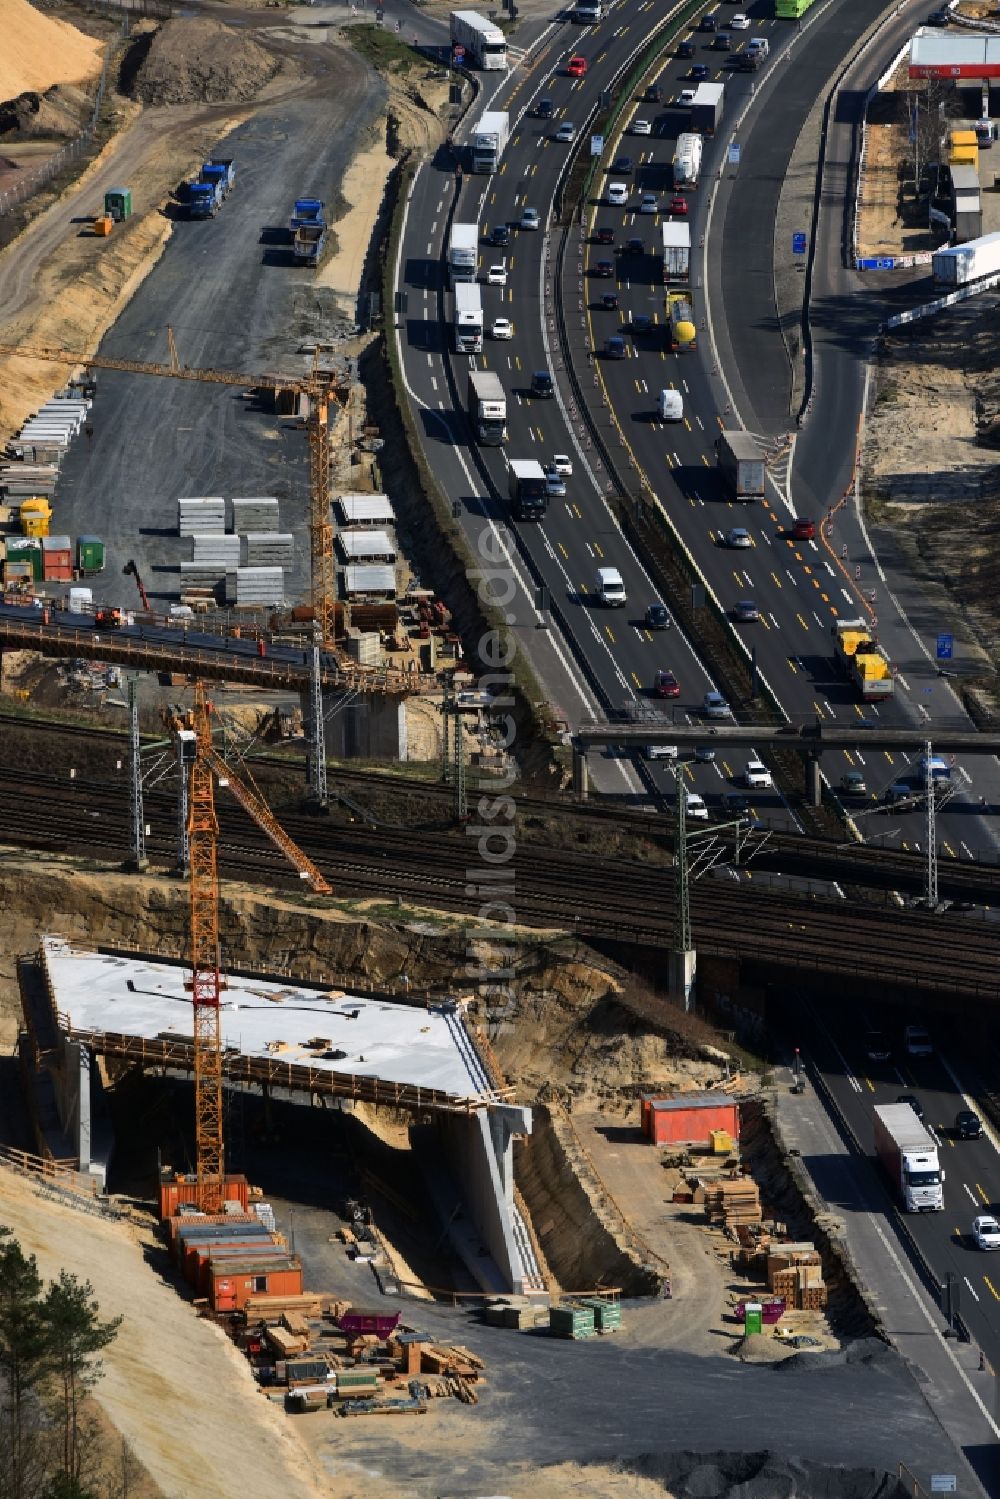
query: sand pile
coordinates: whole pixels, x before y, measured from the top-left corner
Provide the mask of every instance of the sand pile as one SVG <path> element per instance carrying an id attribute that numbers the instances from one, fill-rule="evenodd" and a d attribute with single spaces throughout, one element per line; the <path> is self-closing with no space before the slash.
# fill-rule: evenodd
<path id="1" fill-rule="evenodd" d="M 85 35 L 68 23 L 39 13 L 25 0 L 3 0 L 0 54 L 0 100 L 12 99 L 26 91 L 43 92 L 56 83 L 78 83 L 99 74 L 102 62 L 102 48 L 99 41 Z"/>
<path id="2" fill-rule="evenodd" d="M 135 78 L 133 88 L 134 96 L 147 105 L 168 105 L 199 102 L 247 101 L 253 98 L 278 70 L 280 62 L 256 42 L 219 22 L 205 19 L 177 19 L 168 22 L 158 31 Z"/>

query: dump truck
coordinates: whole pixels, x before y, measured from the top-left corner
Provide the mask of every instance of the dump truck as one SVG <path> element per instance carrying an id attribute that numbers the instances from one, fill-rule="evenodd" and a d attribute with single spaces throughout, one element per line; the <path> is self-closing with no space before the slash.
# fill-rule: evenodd
<path id="1" fill-rule="evenodd" d="M 509 139 L 509 114 L 505 111 L 487 111 L 481 117 L 474 129 L 471 142 L 472 170 L 476 173 L 491 173 L 499 169 L 500 159 Z"/>
<path id="2" fill-rule="evenodd" d="M 293 241 L 293 252 L 296 263 L 317 268 L 325 244 L 326 228 L 323 223 L 313 223 L 311 224 L 302 224 L 296 229 Z"/>
<path id="3" fill-rule="evenodd" d="M 664 283 L 668 285 L 687 281 L 689 275 L 691 239 L 689 222 L 682 220 L 667 220 L 662 223 L 662 270 Z"/>
<path id="4" fill-rule="evenodd" d="M 504 388 L 497 374 L 486 370 L 471 370 L 468 377 L 467 406 L 469 419 L 478 441 L 484 445 L 499 445 L 505 441 L 507 435 L 506 426 L 507 412 Z"/>
<path id="5" fill-rule="evenodd" d="M 478 224 L 454 221 L 450 228 L 447 255 L 447 265 L 450 282 L 453 287 L 459 282 L 476 281 L 478 257 L 479 231 Z"/>
<path id="6" fill-rule="evenodd" d="M 234 159 L 229 158 L 211 158 L 203 164 L 201 172 L 201 182 L 216 182 L 219 186 L 222 200 L 228 197 L 234 185 L 236 172 Z"/>
<path id="7" fill-rule="evenodd" d="M 877 643 L 871 626 L 861 618 L 847 620 L 838 620 L 832 627 L 835 657 L 859 689 L 864 702 L 876 702 L 891 697 L 895 691 L 892 665 L 884 649 Z"/>
<path id="8" fill-rule="evenodd" d="M 936 1143 L 908 1103 L 881 1105 L 874 1108 L 874 1139 L 876 1154 L 900 1198 L 905 1212 L 940 1211 L 944 1210 L 943 1187 L 945 1173 L 940 1165 Z"/>
<path id="9" fill-rule="evenodd" d="M 518 520 L 539 520 L 544 517 L 548 504 L 548 488 L 544 470 L 538 460 L 512 460 L 509 469 L 509 492 L 512 514 Z"/>
<path id="10" fill-rule="evenodd" d="M 187 184 L 186 194 L 188 214 L 191 219 L 206 219 L 215 217 L 222 202 L 222 192 L 219 183 L 214 181 L 204 181 L 199 178 Z"/>
<path id="11" fill-rule="evenodd" d="M 670 346 L 673 351 L 694 350 L 697 346 L 697 338 L 694 309 L 690 294 L 685 291 L 672 291 L 667 294 L 666 307 L 667 317 L 670 334 Z"/>
<path id="12" fill-rule="evenodd" d="M 693 130 L 705 136 L 713 136 L 722 121 L 724 100 L 724 84 L 716 82 L 703 82 L 696 88 L 690 108 L 690 122 Z"/>
<path id="13" fill-rule="evenodd" d="M 692 190 L 697 187 L 700 177 L 704 145 L 702 136 L 692 131 L 679 134 L 673 161 L 673 185 L 676 190 Z"/>
<path id="14" fill-rule="evenodd" d="M 325 223 L 324 215 L 325 207 L 324 201 L 313 198 L 303 197 L 295 201 L 289 224 L 290 231 L 293 236 L 300 227 Z"/>
<path id="15" fill-rule="evenodd" d="M 718 468 L 725 478 L 733 498 L 740 501 L 751 501 L 764 496 L 764 456 L 755 438 L 749 433 L 742 431 L 723 431 L 715 441 Z"/>

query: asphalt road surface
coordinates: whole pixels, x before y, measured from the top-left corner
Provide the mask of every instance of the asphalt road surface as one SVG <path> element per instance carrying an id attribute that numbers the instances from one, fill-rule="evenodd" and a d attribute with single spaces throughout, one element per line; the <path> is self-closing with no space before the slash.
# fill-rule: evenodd
<path id="1" fill-rule="evenodd" d="M 181 215 L 164 253 L 100 347 L 102 355 L 167 362 L 166 326 L 173 327 L 183 363 L 239 371 L 306 370 L 301 345 L 329 333 L 336 310 L 313 287 L 308 270 L 294 266 L 285 230 L 294 197 L 312 195 L 331 201 L 361 137 L 384 104 L 385 86 L 359 58 L 316 48 L 308 56 L 320 74 L 302 97 L 266 105 L 213 149 L 237 162 L 236 185 L 215 219 L 191 222 Z M 252 410 L 238 388 L 102 371 L 91 416 L 93 437 L 77 439 L 62 467 L 55 499 L 61 531 L 98 534 L 107 541 L 107 572 L 101 601 L 136 607 L 134 585 L 120 576 L 123 563 L 135 557 L 155 609 L 177 600 L 180 562 L 191 558 L 191 543 L 176 536 L 179 496 L 276 495 L 280 503 L 280 528 L 295 535 L 296 561 L 288 581 L 290 598 L 299 599 L 308 591 L 308 465 L 305 435 L 292 424 Z"/>

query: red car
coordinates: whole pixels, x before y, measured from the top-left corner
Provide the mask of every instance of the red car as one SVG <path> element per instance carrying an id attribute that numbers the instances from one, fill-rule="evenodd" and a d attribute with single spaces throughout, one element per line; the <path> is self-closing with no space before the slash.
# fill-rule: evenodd
<path id="1" fill-rule="evenodd" d="M 676 698 L 680 696 L 680 684 L 672 672 L 661 670 L 656 673 L 653 686 L 653 692 L 655 696 L 663 698 Z"/>
<path id="2" fill-rule="evenodd" d="M 675 195 L 670 199 L 669 210 L 671 215 L 686 216 L 689 211 L 689 206 L 687 200 L 683 196 Z"/>
<path id="3" fill-rule="evenodd" d="M 816 528 L 813 520 L 806 518 L 798 518 L 793 522 L 792 533 L 793 538 L 797 540 L 814 540 L 816 533 Z"/>
<path id="4" fill-rule="evenodd" d="M 579 55 L 575 55 L 570 57 L 567 63 L 566 70 L 568 75 L 575 78 L 579 78 L 586 75 L 588 66 L 586 59 Z"/>

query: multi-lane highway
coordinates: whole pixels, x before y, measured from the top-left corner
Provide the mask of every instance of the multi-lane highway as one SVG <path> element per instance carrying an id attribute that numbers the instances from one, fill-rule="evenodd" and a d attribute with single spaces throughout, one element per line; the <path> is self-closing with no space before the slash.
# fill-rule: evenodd
<path id="1" fill-rule="evenodd" d="M 559 127 L 571 121 L 579 136 L 599 93 L 648 39 L 656 12 L 652 5 L 621 0 L 598 27 L 549 27 L 524 65 L 490 95 L 490 80 L 468 118 L 466 134 L 485 106 L 509 108 L 513 131 L 499 171 L 489 178 L 466 173 L 457 187 L 447 159 L 420 171 L 408 209 L 399 276 L 408 303 L 402 342 L 406 377 L 436 471 L 451 496 L 459 500 L 470 536 L 486 527 L 507 546 L 516 587 L 508 610 L 551 695 L 573 721 L 601 708 L 639 704 L 695 721 L 710 679 L 680 630 L 649 631 L 642 617 L 657 592 L 603 503 L 610 479 L 587 444 L 563 374 L 550 298 L 557 235 L 546 232 L 551 202 L 575 145 L 558 141 Z M 713 184 L 734 122 L 763 80 L 734 68 L 748 36 L 766 36 L 776 69 L 794 37 L 796 66 L 808 39 L 750 11 L 751 28 L 733 34 L 733 51 L 718 52 L 711 33 L 692 32 L 694 59 L 668 60 L 659 77 L 664 100 L 625 111 L 626 134 L 606 142 L 604 166 L 627 154 L 630 170 L 597 176 L 594 187 L 623 179 L 631 190 L 625 208 L 598 200 L 586 209 L 585 229 L 613 229 L 613 250 L 589 234 L 581 250 L 588 342 L 597 359 L 584 378 L 600 380 L 629 448 L 724 606 L 752 597 L 761 619 L 733 627 L 755 646 L 760 669 L 785 711 L 845 721 L 864 716 L 957 722 L 963 714 L 948 684 L 897 682 L 898 704 L 863 710 L 833 667 L 829 635 L 832 620 L 860 612 L 836 553 L 818 538 L 795 543 L 788 533 L 796 508 L 786 475 L 764 506 L 737 510 L 726 498 L 714 466 L 714 440 L 725 419 L 733 423 L 712 372 L 712 310 L 703 299 L 709 266 L 701 257 Z M 692 275 L 700 348 L 671 354 L 665 339 L 659 225 L 673 195 L 671 163 L 676 136 L 689 117 L 680 97 L 693 62 L 726 82 L 726 125 L 707 146 L 702 185 L 686 197 L 696 254 Z M 512 341 L 487 340 L 480 358 L 452 354 L 448 345 L 449 299 L 440 255 L 451 219 L 479 222 L 482 235 L 481 272 L 506 259 L 506 285 L 482 285 L 487 331 L 496 316 L 514 322 Z M 863 740 L 826 767 L 834 785 L 848 769 L 861 770 L 869 786 L 852 806 L 864 834 L 918 848 L 925 837 L 923 811 L 887 815 L 880 799 L 889 785 L 915 773 L 915 757 L 866 753 Z M 993 764 L 986 773 L 959 766 L 939 823 L 944 853 L 960 857 L 995 848 L 994 830 L 980 814 L 981 798 L 1000 801 Z M 554 496 L 543 523 L 511 523 L 507 517 L 507 471 L 511 458 L 549 459 L 560 451 L 574 460 L 565 498 Z M 509 396 L 508 443 L 505 449 L 474 449 L 462 410 L 469 363 L 497 371 Z M 745 756 L 687 768 L 692 785 L 712 800 L 745 769 Z M 620 569 L 629 599 L 624 611 L 602 609 L 595 600 L 596 569 L 609 563 Z M 673 386 L 684 394 L 685 420 L 668 426 L 654 418 L 658 391 Z M 534 588 L 541 581 L 548 586 L 559 631 L 540 632 Z M 660 670 L 672 671 L 682 687 L 679 700 L 658 702 L 651 689 Z M 530 397 L 530 374 L 542 368 L 556 375 L 555 401 Z M 605 787 L 636 786 L 634 771 L 613 757 L 606 763 Z M 792 130 L 794 71 L 785 64 L 781 119 Z M 768 817 L 782 812 L 776 793 L 753 792 L 754 808 Z M 497 223 L 512 225 L 512 246 L 494 249 L 486 241 Z M 722 543 L 737 524 L 750 532 L 751 547 L 737 551 Z M 574 53 L 588 60 L 586 76 L 570 77 L 564 63 Z M 603 357 L 611 333 L 624 337 L 625 358 Z M 525 208 L 538 210 L 540 231 L 518 229 Z M 832 6 L 839 40 L 851 29 L 844 7 Z M 637 213 L 643 191 L 656 193 L 660 212 Z M 717 228 L 707 251 L 733 259 Z M 613 255 L 614 279 L 589 274 Z M 666 772 L 646 766 L 642 776 L 667 787 Z M 552 114 L 543 120 L 534 113 L 541 97 L 552 101 Z M 618 310 L 603 310 L 602 296 L 618 291 Z M 650 135 L 633 133 L 637 121 L 649 122 Z M 822 515 L 810 490 L 807 514 Z M 816 88 L 799 101 L 804 118 Z M 739 171 L 753 172 L 752 154 Z"/>

